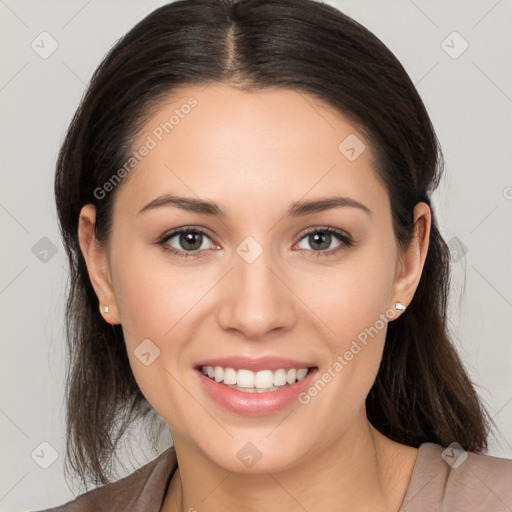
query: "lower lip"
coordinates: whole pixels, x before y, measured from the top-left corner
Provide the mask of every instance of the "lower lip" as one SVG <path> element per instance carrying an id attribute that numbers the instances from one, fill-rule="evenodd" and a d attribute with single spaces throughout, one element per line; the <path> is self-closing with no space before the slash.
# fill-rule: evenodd
<path id="1" fill-rule="evenodd" d="M 219 404 L 225 408 L 235 413 L 250 416 L 260 416 L 273 413 L 281 410 L 287 407 L 297 400 L 298 395 L 306 390 L 310 386 L 313 379 L 318 370 L 313 367 L 303 379 L 291 385 L 284 386 L 278 390 L 261 393 L 250 393 L 239 391 L 217 382 L 204 375 L 199 368 L 195 370 L 202 384 L 209 395 Z"/>

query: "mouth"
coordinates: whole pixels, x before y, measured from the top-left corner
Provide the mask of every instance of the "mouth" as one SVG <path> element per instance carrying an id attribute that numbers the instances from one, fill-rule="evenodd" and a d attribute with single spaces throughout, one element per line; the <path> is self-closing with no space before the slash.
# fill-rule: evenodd
<path id="1" fill-rule="evenodd" d="M 297 403 L 299 395 L 305 392 L 312 384 L 318 371 L 318 367 L 308 363 L 273 357 L 256 359 L 251 359 L 238 357 L 204 361 L 200 364 L 196 365 L 194 369 L 200 384 L 208 397 L 224 409 L 243 416 L 261 416 L 276 413 Z"/>
<path id="2" fill-rule="evenodd" d="M 244 393 L 265 393 L 277 391 L 283 388 L 291 386 L 305 378 L 311 370 L 317 367 L 285 368 L 280 368 L 276 370 L 266 369 L 258 371 L 254 371 L 244 368 L 238 368 L 204 365 L 200 365 L 198 368 L 201 373 L 213 381 Z"/>

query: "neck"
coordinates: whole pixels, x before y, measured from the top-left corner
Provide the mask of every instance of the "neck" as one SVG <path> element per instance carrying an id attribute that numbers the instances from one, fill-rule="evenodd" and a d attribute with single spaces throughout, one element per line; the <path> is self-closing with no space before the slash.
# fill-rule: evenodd
<path id="1" fill-rule="evenodd" d="M 393 442 L 374 429 L 364 415 L 364 421 L 357 422 L 335 445 L 312 456 L 302 463 L 280 472 L 252 474 L 230 472 L 216 465 L 204 455 L 198 452 L 183 438 L 173 432 L 173 439 L 180 467 L 172 477 L 162 512 L 201 511 L 218 512 L 228 510 L 279 512 L 283 510 L 316 512 L 328 510 L 357 512 L 367 510 L 378 512 L 398 511 L 404 498 L 418 450 Z"/>

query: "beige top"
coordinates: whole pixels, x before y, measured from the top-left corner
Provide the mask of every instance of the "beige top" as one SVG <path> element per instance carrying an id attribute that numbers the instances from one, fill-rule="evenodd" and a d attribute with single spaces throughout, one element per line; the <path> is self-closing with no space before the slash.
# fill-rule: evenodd
<path id="1" fill-rule="evenodd" d="M 403 503 L 398 512 L 512 512 L 512 459 L 506 459 L 469 452 L 466 458 L 466 452 L 446 449 L 435 443 L 423 443 L 420 447 Z M 170 480 L 177 467 L 176 453 L 174 447 L 170 447 L 153 460 L 121 480 L 90 491 L 63 505 L 40 512 L 157 512 L 161 511 Z"/>

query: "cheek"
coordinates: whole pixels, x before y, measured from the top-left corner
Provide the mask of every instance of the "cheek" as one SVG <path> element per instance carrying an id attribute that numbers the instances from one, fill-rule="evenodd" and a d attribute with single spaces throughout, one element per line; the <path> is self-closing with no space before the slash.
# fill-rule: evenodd
<path id="1" fill-rule="evenodd" d="M 161 291 L 164 287 L 155 278 L 149 267 L 138 264 L 131 265 L 129 257 L 118 265 L 114 285 L 116 300 L 121 322 L 126 333 L 126 340 L 128 344 L 134 344 L 145 338 L 160 337 L 165 328 L 165 323 L 159 311 L 162 306 L 162 296 Z M 167 289 L 166 294 L 167 300 L 172 300 Z"/>
<path id="2" fill-rule="evenodd" d="M 188 323 L 191 307 L 205 293 L 202 286 L 193 286 L 198 277 L 166 263 L 165 258 L 142 248 L 133 245 L 123 252 L 121 246 L 117 247 L 117 257 L 112 257 L 112 269 L 115 294 L 130 364 L 135 379 L 142 393 L 154 409 L 164 418 L 172 411 L 172 421 L 178 424 L 187 424 L 182 414 L 187 408 L 187 396 L 174 377 L 188 337 L 183 335 L 183 329 Z"/>
<path id="3" fill-rule="evenodd" d="M 123 256 L 113 259 L 113 272 L 116 301 L 123 327 L 127 332 L 127 343 L 136 343 L 145 338 L 164 340 L 168 338 L 175 325 L 188 314 L 193 306 L 204 293 L 204 288 L 209 281 L 201 270 L 187 271 L 169 262 L 159 248 L 133 247 L 129 250 L 117 252 Z"/>
<path id="4" fill-rule="evenodd" d="M 183 400 L 182 389 L 172 377 L 186 363 L 189 350 L 188 341 L 195 336 L 201 325 L 193 320 L 206 302 L 203 298 L 214 285 L 217 278 L 207 271 L 199 268 L 186 270 L 168 261 L 165 254 L 161 254 L 159 250 L 148 250 L 146 246 L 139 249 L 133 243 L 130 248 L 123 251 L 123 246 L 116 246 L 118 256 L 112 258 L 112 269 L 115 295 L 130 363 L 135 378 L 142 392 L 154 408 L 163 415 L 167 410 L 175 410 L 175 405 Z M 145 362 L 151 361 L 149 365 L 144 364 L 144 354 L 149 354 Z"/>
<path id="5" fill-rule="evenodd" d="M 391 295 L 394 278 L 395 254 L 392 247 L 382 249 L 382 243 L 359 251 L 353 257 L 347 258 L 346 263 L 334 269 L 333 268 L 315 280 L 315 287 L 308 281 L 308 286 L 304 288 L 304 293 L 311 310 L 319 316 L 329 328 L 330 334 L 328 338 L 332 349 L 337 352 L 346 350 L 353 339 L 364 337 L 364 333 L 376 325 L 379 332 L 385 333 L 385 326 L 382 321 L 382 315 L 389 316 L 392 299 Z"/>
<path id="6" fill-rule="evenodd" d="M 353 413 L 361 406 L 376 377 L 382 356 L 387 328 L 388 320 L 394 317 L 391 307 L 391 294 L 394 277 L 395 254 L 391 245 L 387 247 L 382 243 L 360 251 L 342 267 L 325 275 L 323 279 L 317 281 L 316 291 L 309 291 L 308 304 L 329 328 L 328 333 L 324 338 L 327 350 L 322 362 L 324 372 L 319 374 L 320 383 L 315 387 L 322 389 L 323 403 L 330 411 L 344 411 L 342 415 Z M 336 406 L 343 402 L 342 408 Z"/>

